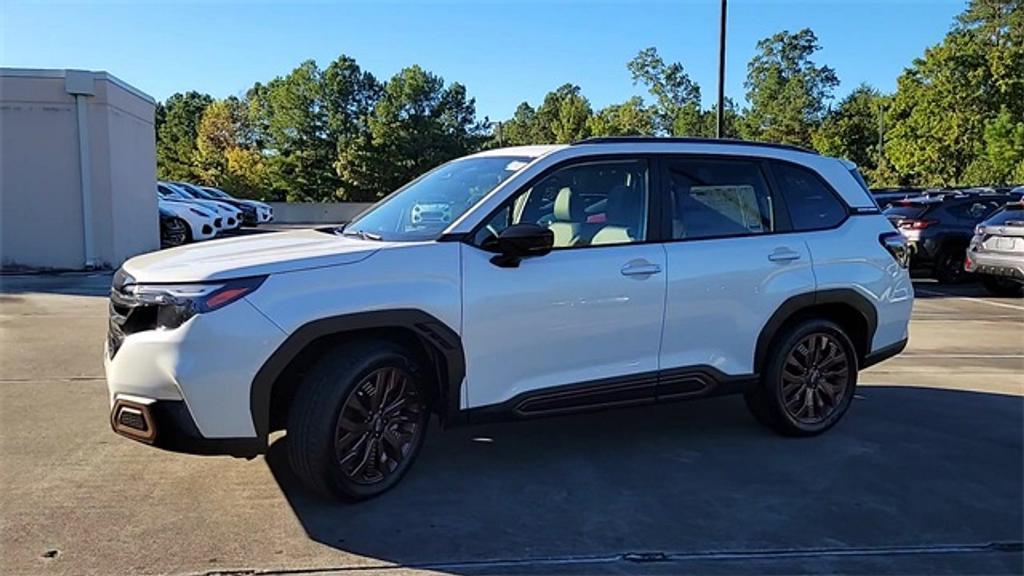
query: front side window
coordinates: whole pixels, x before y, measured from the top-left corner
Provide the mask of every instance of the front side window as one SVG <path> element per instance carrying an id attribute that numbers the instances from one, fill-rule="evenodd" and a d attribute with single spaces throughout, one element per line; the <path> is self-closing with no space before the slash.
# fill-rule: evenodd
<path id="1" fill-rule="evenodd" d="M 685 159 L 670 159 L 666 161 L 666 182 L 672 218 L 672 239 L 693 239 L 764 234 L 775 230 L 775 217 L 773 203 L 767 184 L 758 164 L 750 161 L 689 158 Z"/>
<path id="2" fill-rule="evenodd" d="M 346 226 L 341 233 L 391 241 L 420 241 L 437 239 L 446 228 L 499 184 L 526 166 L 531 159 L 526 157 L 476 157 L 457 160 L 440 166 L 408 184 Z"/>
<path id="3" fill-rule="evenodd" d="M 554 236 L 554 248 L 570 248 L 601 245 L 629 244 L 645 240 L 647 236 L 648 183 L 646 162 L 638 160 L 611 160 L 577 164 L 555 170 L 512 198 L 476 235 L 474 240 L 476 245 L 486 247 L 505 229 L 514 224 L 531 223 L 543 226 L 551 230 Z"/>
<path id="4" fill-rule="evenodd" d="M 779 186 L 780 192 L 784 195 L 794 230 L 801 231 L 819 230 L 837 226 L 846 216 L 846 209 L 815 173 L 805 168 L 785 163 L 775 163 L 772 168 Z"/>

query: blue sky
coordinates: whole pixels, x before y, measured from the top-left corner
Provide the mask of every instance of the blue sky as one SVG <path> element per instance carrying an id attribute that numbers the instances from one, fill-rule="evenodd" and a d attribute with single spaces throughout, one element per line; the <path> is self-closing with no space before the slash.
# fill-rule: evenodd
<path id="1" fill-rule="evenodd" d="M 716 97 L 718 0 L 659 2 L 602 2 L 562 1 L 505 3 L 491 2 L 249 2 L 34 2 L 0 0 L 0 66 L 104 69 L 161 100 L 175 92 L 195 89 L 220 97 L 241 94 L 256 81 L 267 81 L 311 57 L 323 66 L 343 52 L 382 79 L 404 67 L 416 63 L 450 81 L 463 82 L 477 102 L 478 114 L 502 120 L 523 100 L 538 103 L 545 93 L 568 81 L 579 84 L 596 109 L 642 92 L 632 85 L 625 63 L 644 47 L 655 46 L 667 61 L 681 61 L 692 78 L 700 84 L 706 104 Z M 965 4 L 963 0 L 823 0 L 815 1 L 729 0 L 726 95 L 742 103 L 745 72 L 757 40 L 784 29 L 813 28 L 822 46 L 815 61 L 833 66 L 842 82 L 837 97 L 865 81 L 885 91 L 894 91 L 897 75 L 929 46 L 939 42 Z"/>

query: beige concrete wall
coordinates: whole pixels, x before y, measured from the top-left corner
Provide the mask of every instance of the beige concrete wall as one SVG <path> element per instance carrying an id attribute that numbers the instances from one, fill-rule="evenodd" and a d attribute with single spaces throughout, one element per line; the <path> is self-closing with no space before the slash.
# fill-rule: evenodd
<path id="1" fill-rule="evenodd" d="M 76 103 L 66 89 L 65 71 L 0 69 L 0 255 L 4 267 L 80 269 L 85 265 L 84 236 Z M 155 194 L 155 171 L 154 100 L 101 71 L 92 74 L 94 95 L 86 97 L 88 123 L 92 209 L 91 223 L 95 261 L 99 266 L 116 267 L 129 256 L 159 248 L 159 225 Z"/>
<path id="2" fill-rule="evenodd" d="M 274 211 L 274 218 L 276 223 L 287 224 L 336 224 L 348 222 L 361 212 L 372 205 L 371 203 L 295 203 L 273 202 L 269 203 Z"/>

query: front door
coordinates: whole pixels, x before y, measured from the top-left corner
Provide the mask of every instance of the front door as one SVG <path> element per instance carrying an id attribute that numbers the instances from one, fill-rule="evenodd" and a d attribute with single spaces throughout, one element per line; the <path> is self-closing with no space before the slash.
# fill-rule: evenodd
<path id="1" fill-rule="evenodd" d="M 651 226 L 647 162 L 636 158 L 567 165 L 541 177 L 514 196 L 462 250 L 463 312 L 462 338 L 467 362 L 465 408 L 494 406 L 522 413 L 552 413 L 584 406 L 638 403 L 653 400 L 664 309 L 666 282 L 665 252 L 662 245 L 645 243 Z M 549 227 L 555 235 L 555 249 L 548 255 L 523 259 L 517 267 L 503 267 L 490 262 L 495 254 L 480 247 L 505 227 L 526 221 Z"/>

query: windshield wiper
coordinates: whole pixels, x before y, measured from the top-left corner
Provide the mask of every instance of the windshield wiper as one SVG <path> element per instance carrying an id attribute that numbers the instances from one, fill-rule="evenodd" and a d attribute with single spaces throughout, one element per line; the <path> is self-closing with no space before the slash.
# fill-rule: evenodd
<path id="1" fill-rule="evenodd" d="M 343 236 L 356 236 L 364 240 L 382 241 L 384 239 L 380 235 L 371 233 L 361 230 L 344 230 L 343 228 L 342 233 Z"/>

